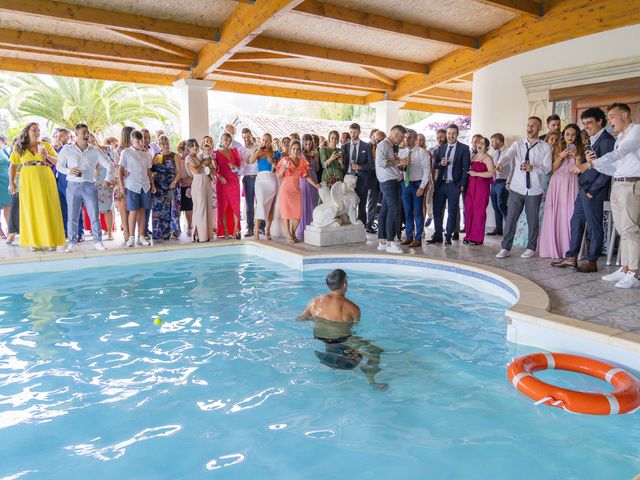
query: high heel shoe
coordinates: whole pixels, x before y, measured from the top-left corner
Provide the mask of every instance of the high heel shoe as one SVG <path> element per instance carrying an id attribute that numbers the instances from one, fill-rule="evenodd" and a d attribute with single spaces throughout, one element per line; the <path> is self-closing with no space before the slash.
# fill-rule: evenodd
<path id="1" fill-rule="evenodd" d="M 272 238 L 270 234 L 270 230 L 265 230 L 265 235 L 267 240 L 272 240 Z"/>

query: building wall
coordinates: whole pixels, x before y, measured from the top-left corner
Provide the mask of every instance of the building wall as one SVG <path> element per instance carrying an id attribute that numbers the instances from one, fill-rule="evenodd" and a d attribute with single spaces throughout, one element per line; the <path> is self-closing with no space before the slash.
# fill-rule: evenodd
<path id="1" fill-rule="evenodd" d="M 551 107 L 548 101 L 548 88 L 554 88 L 606 81 L 606 63 L 611 62 L 613 66 L 610 71 L 616 70 L 609 78 L 626 78 L 640 75 L 636 70 L 623 68 L 628 64 L 624 59 L 640 56 L 640 25 L 634 25 L 563 42 L 512 57 L 492 64 L 474 73 L 472 111 L 472 132 L 489 136 L 496 132 L 502 132 L 510 141 L 523 135 L 527 117 L 532 113 L 545 118 Z M 600 68 L 594 75 L 586 76 L 582 67 L 599 64 Z M 552 82 L 560 82 L 561 74 L 549 75 L 550 79 L 545 89 L 544 80 L 545 72 L 555 72 L 563 71 L 561 85 Z M 526 85 L 529 77 L 535 78 L 534 85 Z"/>

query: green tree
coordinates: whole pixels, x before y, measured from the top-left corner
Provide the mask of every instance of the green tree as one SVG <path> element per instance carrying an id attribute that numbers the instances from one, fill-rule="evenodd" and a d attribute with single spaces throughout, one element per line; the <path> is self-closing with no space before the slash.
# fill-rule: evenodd
<path id="1" fill-rule="evenodd" d="M 49 128 L 58 127 L 72 128 L 79 122 L 87 123 L 93 132 L 102 134 L 111 126 L 130 124 L 142 127 L 145 119 L 157 119 L 163 123 L 177 118 L 179 114 L 179 106 L 160 90 L 154 87 L 94 80 L 59 77 L 44 78 L 36 75 L 21 74 L 3 77 L 4 83 L 13 93 L 8 100 L 0 100 L 0 108 L 5 107 L 18 118 L 37 117 L 47 120 Z"/>

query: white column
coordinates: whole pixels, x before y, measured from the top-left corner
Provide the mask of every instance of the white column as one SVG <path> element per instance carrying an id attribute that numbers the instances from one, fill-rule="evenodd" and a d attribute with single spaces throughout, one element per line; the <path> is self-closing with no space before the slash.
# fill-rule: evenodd
<path id="1" fill-rule="evenodd" d="M 376 119 L 375 124 L 377 128 L 388 134 L 391 128 L 395 125 L 399 123 L 399 112 L 401 107 L 404 106 L 405 102 L 386 100 L 379 101 L 369 104 L 374 107 L 376 111 Z"/>
<path id="2" fill-rule="evenodd" d="M 208 91 L 216 83 L 212 81 L 185 78 L 174 82 L 173 86 L 179 90 L 181 99 L 181 134 L 183 139 L 195 138 L 200 142 L 203 137 L 209 133 Z"/>

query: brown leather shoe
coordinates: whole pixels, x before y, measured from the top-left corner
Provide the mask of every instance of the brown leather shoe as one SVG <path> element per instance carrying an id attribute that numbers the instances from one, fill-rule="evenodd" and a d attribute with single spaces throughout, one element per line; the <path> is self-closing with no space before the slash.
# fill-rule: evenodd
<path id="1" fill-rule="evenodd" d="M 422 246 L 422 245 L 421 241 L 417 240 L 413 240 L 409 245 L 410 248 L 418 248 Z"/>
<path id="2" fill-rule="evenodd" d="M 575 268 L 577 267 L 577 262 L 576 257 L 567 257 L 567 258 L 557 261 L 551 262 L 551 266 L 562 268 L 568 267 Z"/>
<path id="3" fill-rule="evenodd" d="M 400 243 L 402 244 L 400 245 L 407 246 L 411 244 L 414 241 L 410 239 L 406 239 Z"/>
<path id="4" fill-rule="evenodd" d="M 586 261 L 576 268 L 576 272 L 587 273 L 597 272 L 597 262 Z"/>

